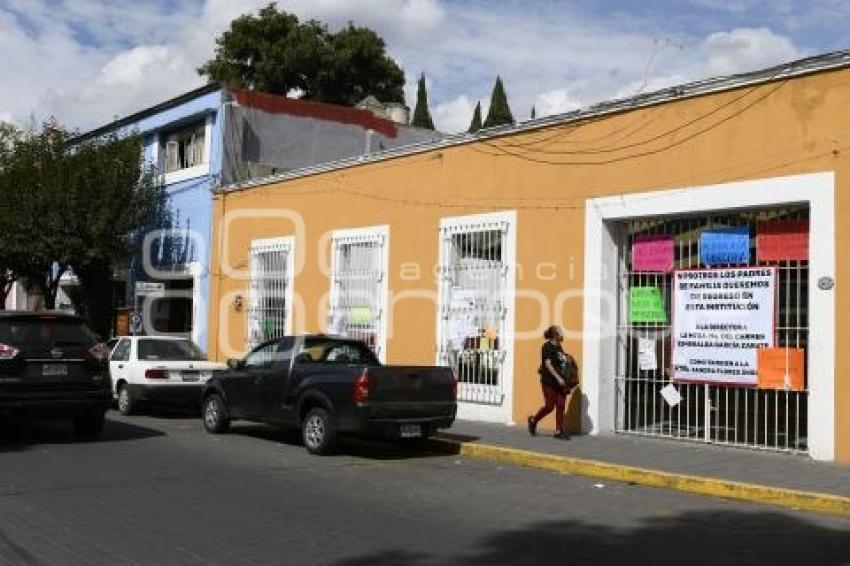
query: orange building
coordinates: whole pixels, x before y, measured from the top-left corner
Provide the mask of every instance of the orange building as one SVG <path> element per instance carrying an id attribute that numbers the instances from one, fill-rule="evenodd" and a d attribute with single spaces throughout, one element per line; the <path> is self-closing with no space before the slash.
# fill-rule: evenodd
<path id="1" fill-rule="evenodd" d="M 450 364 L 458 374 L 461 418 L 520 424 L 541 402 L 538 368 L 543 328 L 558 323 L 566 330 L 565 349 L 575 355 L 581 368 L 581 388 L 571 396 L 570 428 L 590 434 L 614 432 L 805 453 L 816 459 L 850 462 L 850 349 L 836 347 L 848 343 L 850 292 L 842 284 L 850 266 L 850 228 L 842 219 L 850 210 L 850 142 L 850 52 L 800 61 L 761 72 L 690 84 L 561 115 L 287 173 L 219 191 L 215 197 L 209 352 L 220 359 L 237 356 L 264 339 L 291 332 L 328 331 L 362 337 L 388 363 Z M 771 360 L 771 380 L 759 379 L 758 359 Z M 796 361 L 782 380 L 782 357 Z"/>

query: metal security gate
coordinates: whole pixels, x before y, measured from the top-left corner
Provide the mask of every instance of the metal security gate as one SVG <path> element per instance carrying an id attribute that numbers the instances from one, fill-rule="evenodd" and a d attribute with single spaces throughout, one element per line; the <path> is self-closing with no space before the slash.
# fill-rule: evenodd
<path id="1" fill-rule="evenodd" d="M 264 341 L 282 337 L 292 332 L 290 315 L 292 298 L 291 282 L 293 273 L 294 249 L 294 240 L 290 237 L 253 241 L 250 249 L 249 298 L 247 333 L 248 348 L 253 348 Z"/>
<path id="2" fill-rule="evenodd" d="M 458 401 L 487 405 L 503 406 L 509 386 L 505 369 L 507 356 L 511 347 L 508 320 L 509 274 L 513 273 L 510 263 L 508 237 L 512 222 L 497 215 L 481 215 L 480 220 L 475 217 L 444 222 L 441 226 L 440 300 L 438 362 L 453 367 L 459 380 Z"/>
<path id="3" fill-rule="evenodd" d="M 335 231 L 332 241 L 331 292 L 329 318 L 331 332 L 364 341 L 374 351 L 380 360 L 385 360 L 386 338 L 386 326 L 385 305 L 387 298 L 387 273 L 388 231 L 386 227 Z"/>
<path id="4" fill-rule="evenodd" d="M 651 286 L 660 288 L 665 308 L 670 314 L 672 306 L 672 273 L 632 272 L 632 243 L 638 235 L 667 235 L 675 237 L 675 269 L 700 268 L 700 234 L 703 229 L 730 226 L 750 226 L 751 266 L 769 265 L 777 268 L 775 346 L 808 349 L 808 261 L 791 261 L 758 263 L 754 236 L 759 221 L 780 220 L 809 220 L 808 207 L 789 207 L 681 218 L 655 218 L 620 223 L 618 346 L 616 387 L 616 428 L 619 432 L 789 452 L 807 452 L 807 411 L 808 385 L 801 391 L 686 382 L 675 382 L 681 400 L 675 407 L 666 402 L 660 390 L 672 383 L 671 356 L 671 325 L 655 323 L 630 324 L 628 314 L 629 291 L 631 287 Z M 639 359 L 640 339 L 655 341 L 657 370 L 642 370 Z"/>

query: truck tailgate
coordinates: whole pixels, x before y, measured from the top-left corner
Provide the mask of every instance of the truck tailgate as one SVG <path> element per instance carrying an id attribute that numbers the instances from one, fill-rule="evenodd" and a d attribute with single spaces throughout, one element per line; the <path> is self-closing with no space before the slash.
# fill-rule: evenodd
<path id="1" fill-rule="evenodd" d="M 382 367 L 370 367 L 368 371 L 369 379 L 369 401 L 373 418 L 391 418 L 395 417 L 410 418 L 438 416 L 453 413 L 455 401 L 455 388 L 453 372 L 450 368 L 420 366 L 386 366 Z"/>

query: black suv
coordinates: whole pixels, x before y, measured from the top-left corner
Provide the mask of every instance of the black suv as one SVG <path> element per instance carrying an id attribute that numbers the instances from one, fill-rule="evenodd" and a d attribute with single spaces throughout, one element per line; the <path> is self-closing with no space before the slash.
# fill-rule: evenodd
<path id="1" fill-rule="evenodd" d="M 108 371 L 108 350 L 86 326 L 81 318 L 61 313 L 44 312 L 0 311 L 0 419 L 26 420 L 30 418 L 47 419 L 67 419 L 73 422 L 75 431 L 79 437 L 93 437 L 99 434 L 103 426 L 104 416 L 112 401 L 111 386 Z"/>

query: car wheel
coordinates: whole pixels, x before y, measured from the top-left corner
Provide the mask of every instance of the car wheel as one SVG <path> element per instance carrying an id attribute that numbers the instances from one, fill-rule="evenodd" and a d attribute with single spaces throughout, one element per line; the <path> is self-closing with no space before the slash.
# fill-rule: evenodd
<path id="1" fill-rule="evenodd" d="M 332 453 L 336 447 L 337 437 L 337 427 L 335 419 L 330 412 L 323 408 L 318 407 L 310 410 L 305 417 L 302 428 L 303 441 L 306 449 L 310 454 L 321 455 L 326 455 Z"/>
<path id="2" fill-rule="evenodd" d="M 117 397 L 117 404 L 119 412 L 123 415 L 129 415 L 133 414 L 135 407 L 135 402 L 130 392 L 129 386 L 126 383 L 119 386 Z"/>
<path id="3" fill-rule="evenodd" d="M 230 424 L 230 420 L 224 402 L 220 396 L 216 394 L 212 394 L 204 399 L 202 411 L 203 423 L 205 428 L 208 432 L 217 434 L 226 432 Z"/>
<path id="4" fill-rule="evenodd" d="M 81 415 L 74 418 L 73 423 L 75 433 L 78 437 L 90 439 L 98 436 L 101 432 L 103 428 L 105 420 L 103 413 L 96 413 L 98 414 L 85 415 Z"/>

